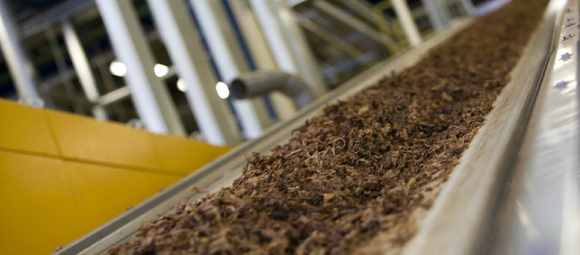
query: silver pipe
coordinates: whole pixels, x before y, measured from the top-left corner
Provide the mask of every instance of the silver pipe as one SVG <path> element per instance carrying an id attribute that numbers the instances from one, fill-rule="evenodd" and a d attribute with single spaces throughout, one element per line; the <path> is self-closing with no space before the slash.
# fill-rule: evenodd
<path id="1" fill-rule="evenodd" d="M 231 93 L 234 98 L 241 99 L 251 98 L 257 96 L 262 96 L 275 91 L 280 91 L 293 99 L 298 108 L 302 108 L 307 105 L 315 99 L 314 95 L 310 90 L 307 84 L 303 80 L 296 76 L 285 72 L 275 71 L 261 71 L 242 74 L 232 81 L 230 88 Z"/>
<path id="2" fill-rule="evenodd" d="M 0 0 L 0 43 L 2 52 L 4 56 L 17 91 L 21 101 L 23 101 L 28 104 L 35 104 L 40 102 L 39 96 L 35 81 L 35 73 L 33 65 L 29 59 L 24 48 L 20 40 L 19 28 L 16 20 L 11 12 L 12 10 L 6 0 Z"/>

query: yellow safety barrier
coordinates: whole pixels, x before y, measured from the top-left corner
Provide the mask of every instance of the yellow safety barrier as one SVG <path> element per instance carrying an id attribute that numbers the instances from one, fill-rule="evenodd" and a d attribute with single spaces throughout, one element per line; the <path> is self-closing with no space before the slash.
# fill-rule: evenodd
<path id="1" fill-rule="evenodd" d="M 197 141 L 171 136 L 154 134 L 115 123 L 98 121 L 90 118 L 20 105 L 8 101 L 0 100 L 0 177 L 0 240 L 1 254 L 46 254 L 54 251 L 56 247 L 63 246 L 140 202 L 228 151 L 230 148 L 213 146 Z"/>

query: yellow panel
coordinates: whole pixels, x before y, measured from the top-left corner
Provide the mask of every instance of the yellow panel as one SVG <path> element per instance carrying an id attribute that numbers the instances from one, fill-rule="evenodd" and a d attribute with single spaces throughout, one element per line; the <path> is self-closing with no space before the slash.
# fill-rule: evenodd
<path id="1" fill-rule="evenodd" d="M 83 226 L 73 199 L 71 191 L 67 189 L 67 184 L 63 173 L 61 161 L 53 158 L 0 151 L 0 245 L 2 254 L 47 254 L 53 252 L 56 247 L 66 245 L 89 230 Z"/>
<path id="2" fill-rule="evenodd" d="M 150 134 L 152 140 L 158 152 L 163 168 L 181 173 L 190 173 L 222 155 L 231 149 L 230 148 L 213 146 L 198 141 L 171 136 L 163 136 L 154 134 Z"/>
<path id="3" fill-rule="evenodd" d="M 65 163 L 65 171 L 76 192 L 75 197 L 77 199 L 81 214 L 90 228 L 95 228 L 125 211 L 127 207 L 134 206 L 145 199 L 180 179 L 180 177 L 121 169 L 117 168 L 66 161 Z"/>
<path id="4" fill-rule="evenodd" d="M 48 127 L 42 114 L 42 110 L 21 105 L 5 100 L 0 100 L 0 115 L 2 119 L 0 126 L 0 148 L 3 148 L 44 154 L 57 155 L 57 150 L 55 146 Z"/>
<path id="5" fill-rule="evenodd" d="M 151 169 L 160 169 L 160 164 L 147 132 L 128 127 L 123 125 L 110 122 L 97 121 L 90 118 L 52 111 L 46 111 L 47 118 L 54 131 L 55 137 L 63 157 L 86 161 L 94 161 L 98 162 Z"/>

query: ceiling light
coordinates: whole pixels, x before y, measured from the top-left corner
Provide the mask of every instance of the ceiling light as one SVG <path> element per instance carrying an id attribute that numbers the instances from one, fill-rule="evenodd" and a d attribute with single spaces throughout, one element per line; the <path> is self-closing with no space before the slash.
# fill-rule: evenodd
<path id="1" fill-rule="evenodd" d="M 169 69 L 166 65 L 160 64 L 155 64 L 154 68 L 154 72 L 157 77 L 162 77 L 168 74 Z"/>
<path id="2" fill-rule="evenodd" d="M 124 77 L 127 73 L 127 68 L 125 64 L 117 60 L 113 60 L 110 65 L 109 68 L 109 69 L 111 73 L 112 74 L 119 77 Z"/>
<path id="3" fill-rule="evenodd" d="M 176 83 L 178 90 L 180 90 L 182 92 L 186 92 L 187 88 L 187 85 L 181 78 L 177 80 L 177 85 Z"/>
<path id="4" fill-rule="evenodd" d="M 216 85 L 216 89 L 217 93 L 220 98 L 225 99 L 229 97 L 230 92 L 228 87 L 225 83 L 220 81 Z"/>

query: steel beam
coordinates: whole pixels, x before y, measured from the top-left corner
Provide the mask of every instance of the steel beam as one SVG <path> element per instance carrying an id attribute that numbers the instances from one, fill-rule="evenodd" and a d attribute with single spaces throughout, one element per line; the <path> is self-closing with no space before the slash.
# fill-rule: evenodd
<path id="1" fill-rule="evenodd" d="M 445 5 L 439 0 L 421 0 L 422 4 L 426 11 L 428 17 L 431 23 L 436 30 L 441 30 L 445 28 L 449 25 L 450 19 L 450 15 Z"/>
<path id="2" fill-rule="evenodd" d="M 221 1 L 209 0 L 190 0 L 203 34 L 208 43 L 208 46 L 222 80 L 227 84 L 234 80 L 239 74 L 251 71 L 239 44 L 230 22 L 222 5 Z M 254 138 L 259 136 L 265 128 L 272 124 L 264 102 L 260 97 L 259 99 L 243 100 L 232 100 L 233 105 L 241 125 L 246 138 Z"/>
<path id="3" fill-rule="evenodd" d="M 177 72 L 187 86 L 185 93 L 200 130 L 209 143 L 219 145 L 229 144 L 234 145 L 241 142 L 241 137 L 234 117 L 225 100 L 219 98 L 215 88 L 217 80 L 208 60 L 205 56 L 205 52 L 198 32 L 194 25 L 186 3 L 182 1 L 166 0 L 148 0 L 149 5 L 162 39 L 165 44 Z"/>
<path id="4" fill-rule="evenodd" d="M 250 5 L 254 11 L 270 49 L 280 70 L 298 75 L 309 85 L 314 95 L 318 97 L 324 94 L 328 89 L 323 80 L 314 56 L 312 53 L 306 40 L 296 23 L 296 19 L 292 11 L 280 1 L 274 0 L 249 0 Z"/>
<path id="5" fill-rule="evenodd" d="M 401 24 L 408 39 L 410 44 L 413 46 L 416 46 L 420 44 L 422 40 L 418 29 L 416 25 L 410 10 L 405 0 L 392 0 L 393 6 L 398 19 Z"/>
<path id="6" fill-rule="evenodd" d="M 473 16 L 476 14 L 476 10 L 474 5 L 472 1 L 470 0 L 460 0 L 461 3 L 466 11 L 468 15 Z"/>
<path id="7" fill-rule="evenodd" d="M 313 3 L 315 7 L 319 10 L 336 19 L 357 31 L 361 32 L 376 42 L 388 46 L 380 32 L 372 27 L 368 25 L 364 22 L 350 15 L 340 8 L 332 4 L 327 1 L 321 0 L 315 0 Z"/>
<path id="8" fill-rule="evenodd" d="M 63 87 L 66 95 L 73 96 L 77 96 L 78 92 L 71 79 L 72 77 L 71 75 L 67 75 L 69 70 L 64 56 L 58 41 L 53 26 L 48 26 L 45 30 L 45 36 L 48 42 L 49 47 L 52 54 L 54 58 L 54 61 L 57 67 L 59 82 Z M 72 104 L 73 112 L 78 114 L 85 115 L 84 107 L 80 104 Z M 51 96 L 55 97 L 55 94 L 51 92 Z M 38 87 L 41 88 L 42 84 Z"/>
<path id="9" fill-rule="evenodd" d="M 35 73 L 33 65 L 28 57 L 20 39 L 19 28 L 17 23 L 6 0 L 0 0 L 0 43 L 3 54 L 9 68 L 10 73 L 20 99 L 31 104 L 38 104 L 40 101 L 35 79 Z"/>
<path id="10" fill-rule="evenodd" d="M 240 28 L 256 66 L 258 70 L 277 70 L 276 64 L 268 48 L 267 44 L 251 9 L 247 2 L 236 0 L 228 0 L 237 22 Z M 292 100 L 288 97 L 280 92 L 274 92 L 269 95 L 276 113 L 279 120 L 285 120 L 291 118 L 296 112 L 296 108 Z"/>
<path id="11" fill-rule="evenodd" d="M 98 91 L 96 82 L 90 65 L 80 40 L 70 20 L 67 20 L 62 23 L 62 32 L 72 63 L 85 95 L 90 102 L 96 103 L 100 96 Z M 108 119 L 107 113 L 103 106 L 97 105 L 92 110 L 93 116 L 97 119 L 104 120 Z"/>
<path id="12" fill-rule="evenodd" d="M 155 62 L 141 26 L 140 25 L 130 0 L 96 0 L 97 5 L 115 51 L 120 60 L 127 66 L 128 72 L 126 78 L 129 87 L 137 110 L 147 129 L 155 133 L 170 133 L 178 135 L 185 135 L 185 131 L 178 114 L 165 85 L 160 78 L 156 77 L 153 71 Z"/>

